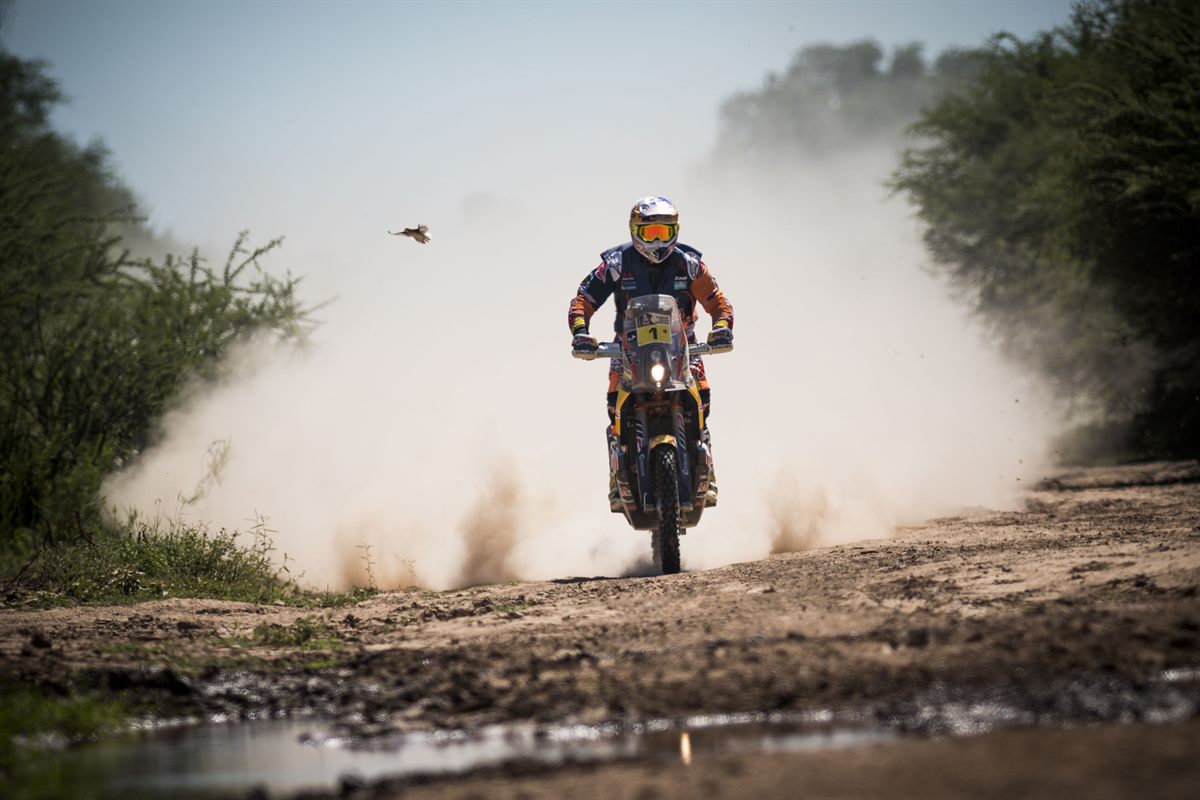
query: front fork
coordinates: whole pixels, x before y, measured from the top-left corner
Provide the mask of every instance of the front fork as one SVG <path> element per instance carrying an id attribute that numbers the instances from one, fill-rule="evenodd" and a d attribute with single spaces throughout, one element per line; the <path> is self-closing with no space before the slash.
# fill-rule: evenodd
<path id="1" fill-rule="evenodd" d="M 620 438 L 616 433 L 612 425 L 607 428 L 607 436 L 609 456 L 610 474 L 614 478 L 622 504 L 630 508 L 636 508 L 636 502 L 629 479 L 629 473 L 623 462 L 623 449 L 620 442 Z"/>
<path id="2" fill-rule="evenodd" d="M 700 432 L 700 440 L 696 446 L 697 451 L 695 493 L 692 492 L 692 461 L 689 455 L 686 422 L 680 402 L 676 402 L 672 407 L 673 427 L 677 457 L 681 510 L 691 510 L 696 506 L 702 507 L 708 490 L 713 464 L 710 433 L 706 425 Z M 656 505 L 650 491 L 650 449 L 652 442 L 648 434 L 648 421 L 644 411 L 638 411 L 633 421 L 637 481 L 642 490 L 641 505 L 642 509 L 653 509 Z M 623 504 L 631 509 L 637 509 L 639 498 L 635 497 L 620 438 L 611 425 L 606 428 L 610 473 L 614 477 Z"/>
<path id="3" fill-rule="evenodd" d="M 711 441 L 709 430 L 706 426 L 701 432 L 701 439 L 697 446 L 698 455 L 696 492 L 694 502 L 696 507 L 704 507 L 713 471 L 713 461 Z"/>
<path id="4" fill-rule="evenodd" d="M 679 494 L 681 510 L 691 510 L 692 484 L 687 432 L 681 404 L 677 399 L 672 405 L 673 425 L 677 457 Z"/>

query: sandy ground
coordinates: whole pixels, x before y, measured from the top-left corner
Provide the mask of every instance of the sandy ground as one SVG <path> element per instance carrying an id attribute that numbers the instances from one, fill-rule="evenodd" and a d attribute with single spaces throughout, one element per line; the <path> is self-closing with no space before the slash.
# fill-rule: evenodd
<path id="1" fill-rule="evenodd" d="M 612 797 L 724 796 L 751 790 L 767 797 L 873 797 L 898 780 L 921 796 L 999 796 L 1000 765 L 1017 758 L 1063 790 L 1054 796 L 1131 796 L 1109 774 L 1141 775 L 1148 795 L 1171 796 L 1183 784 L 1200 785 L 1196 722 L 1200 678 L 1200 465 L 1191 462 L 1073 471 L 1029 493 L 1025 512 L 979 511 L 901 529 L 894 537 L 785 555 L 704 572 L 652 578 L 578 578 L 440 592 L 383 593 L 352 608 L 321 612 L 208 601 L 170 600 L 127 607 L 0 611 L 0 672 L 23 680 L 138 691 L 184 711 L 238 716 L 309 711 L 336 718 L 360 736 L 425 727 L 469 727 L 520 720 L 592 722 L 748 711 L 853 713 L 866 723 L 929 735 L 978 732 L 998 721 L 976 718 L 986 707 L 1012 724 L 1067 725 L 1174 722 L 1154 729 L 1143 725 L 996 733 L 968 739 L 919 739 L 832 753 L 762 755 L 712 764 L 581 767 L 524 781 L 559 796 L 600 778 L 623 788 Z M 328 652 L 252 645 L 247 636 L 264 621 L 285 624 L 316 614 L 342 644 Z M 542 795 L 501 792 L 509 778 L 479 776 L 478 797 Z M 467 780 L 419 796 L 469 797 Z"/>

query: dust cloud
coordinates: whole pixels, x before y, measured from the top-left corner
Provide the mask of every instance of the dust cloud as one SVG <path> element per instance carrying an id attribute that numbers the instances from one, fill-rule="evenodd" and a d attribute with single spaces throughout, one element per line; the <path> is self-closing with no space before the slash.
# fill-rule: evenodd
<path id="1" fill-rule="evenodd" d="M 492 483 L 478 498 L 461 524 L 465 549 L 462 570 L 457 582 L 466 586 L 510 581 L 518 578 L 519 574 L 512 563 L 512 552 L 518 536 L 521 505 L 520 488 L 515 475 L 501 467 L 493 476 Z"/>
<path id="2" fill-rule="evenodd" d="M 681 238 L 701 250 L 736 309 L 737 350 L 707 360 L 713 388 L 712 432 L 722 500 L 682 542 L 684 569 L 701 569 L 789 550 L 891 534 L 897 525 L 971 506 L 1013 507 L 1024 484 L 1040 476 L 1056 419 L 1038 387 L 998 356 L 977 327 L 921 267 L 926 260 L 909 209 L 882 188 L 896 156 L 880 150 L 760 171 L 689 167 L 649 178 L 637 164 L 620 162 L 538 171 L 532 146 L 526 160 L 509 153 L 522 177 L 483 191 L 465 186 L 461 206 L 403 222 L 429 224 L 429 246 L 385 235 L 396 220 L 381 215 L 349 230 L 333 269 L 324 256 L 284 249 L 282 256 L 296 273 L 320 272 L 338 294 L 308 347 L 283 348 L 259 340 L 240 349 L 224 382 L 188 399 L 165 421 L 160 442 L 106 488 L 114 506 L 171 510 L 211 526 L 244 529 L 260 518 L 270 530 L 280 557 L 312 587 L 423 585 L 438 589 L 491 581 L 630 574 L 649 554 L 649 537 L 608 512 L 604 398 L 607 364 L 570 359 L 566 304 L 602 249 L 627 239 L 626 216 L 634 198 L 652 193 L 672 197 L 681 212 Z M 203 482 L 213 443 L 221 441 L 218 479 Z M 598 336 L 611 332 L 611 302 L 592 321 Z"/>

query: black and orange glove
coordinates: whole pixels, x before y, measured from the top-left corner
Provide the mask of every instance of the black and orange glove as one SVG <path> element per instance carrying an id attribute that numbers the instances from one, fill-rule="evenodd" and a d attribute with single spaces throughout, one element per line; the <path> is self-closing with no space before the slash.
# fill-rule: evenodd
<path id="1" fill-rule="evenodd" d="M 577 328 L 572 341 L 572 348 L 573 352 L 595 352 L 598 348 L 598 343 L 597 339 L 589 334 L 586 328 Z"/>
<path id="2" fill-rule="evenodd" d="M 707 342 L 710 346 L 717 347 L 733 346 L 733 333 L 731 328 L 725 320 L 718 321 L 707 337 Z"/>

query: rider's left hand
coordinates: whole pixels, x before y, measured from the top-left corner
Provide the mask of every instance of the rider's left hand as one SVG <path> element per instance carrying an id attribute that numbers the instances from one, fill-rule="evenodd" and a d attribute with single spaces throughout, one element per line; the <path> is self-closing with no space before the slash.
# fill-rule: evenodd
<path id="1" fill-rule="evenodd" d="M 711 330 L 707 338 L 707 342 L 710 346 L 717 347 L 731 347 L 733 343 L 733 333 L 731 329 L 725 326 L 721 326 Z"/>

